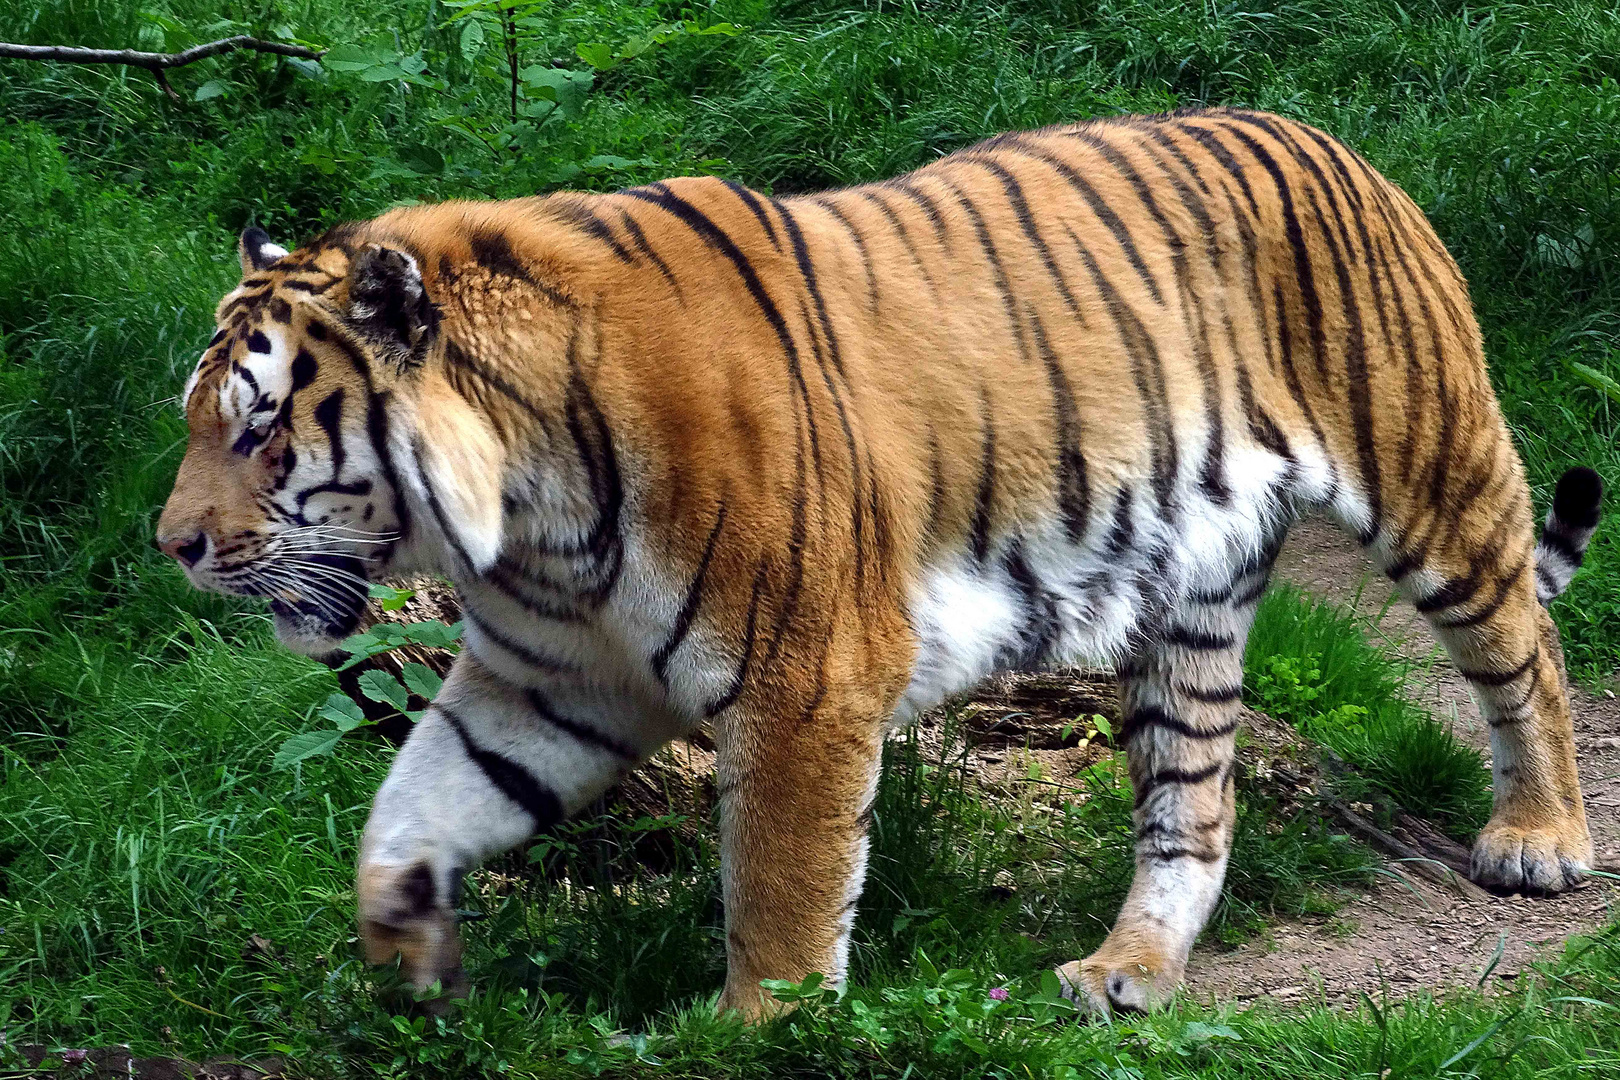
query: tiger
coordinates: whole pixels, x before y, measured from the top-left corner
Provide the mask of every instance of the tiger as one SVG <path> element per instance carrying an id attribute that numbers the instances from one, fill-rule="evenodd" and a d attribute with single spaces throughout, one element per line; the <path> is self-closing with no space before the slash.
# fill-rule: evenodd
<path id="1" fill-rule="evenodd" d="M 1094 1014 L 1153 1009 L 1172 996 L 1221 890 L 1235 827 L 1234 761 L 1247 633 L 1289 525 L 1309 511 L 1335 520 L 1428 619 L 1489 721 L 1495 807 L 1472 849 L 1471 876 L 1496 890 L 1555 893 L 1578 885 L 1592 865 L 1562 655 L 1546 606 L 1569 582 L 1598 523 L 1603 482 L 1584 466 L 1562 476 L 1538 546 L 1526 475 L 1491 384 L 1464 277 L 1417 204 L 1346 145 L 1315 127 L 1265 112 L 1224 108 L 1105 118 L 993 137 L 889 181 L 777 198 L 715 176 L 681 177 L 616 191 L 404 206 L 332 229 L 290 252 L 254 226 L 240 236 L 241 282 L 217 307 L 215 332 L 180 397 L 190 435 L 156 538 L 198 588 L 268 599 L 276 634 L 293 651 L 330 657 L 363 612 L 369 583 L 408 572 L 449 578 L 464 608 L 463 650 L 378 789 L 359 847 L 356 901 L 365 954 L 418 986 L 467 992 L 454 906 L 466 872 L 577 812 L 672 739 L 712 725 L 728 971 L 717 1007 L 757 1021 L 778 1010 L 762 979 L 846 981 L 886 734 L 996 671 L 1085 662 L 1118 673 L 1123 747 L 1134 795 L 1134 876 L 1110 933 L 1092 955 L 1057 968 L 1065 994 Z"/>

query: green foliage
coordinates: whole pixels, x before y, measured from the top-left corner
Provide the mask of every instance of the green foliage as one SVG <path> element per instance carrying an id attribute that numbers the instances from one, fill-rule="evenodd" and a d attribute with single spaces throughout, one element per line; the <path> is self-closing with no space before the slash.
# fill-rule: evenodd
<path id="1" fill-rule="evenodd" d="M 1444 723 L 1407 698 L 1403 682 L 1409 665 L 1385 649 L 1369 643 L 1361 625 L 1352 615 L 1286 587 L 1275 588 L 1261 601 L 1245 659 L 1245 697 L 1252 706 L 1289 723 L 1354 766 L 1358 777 L 1345 779 L 1346 786 L 1371 785 L 1351 794 L 1385 800 L 1432 820 L 1467 840 L 1485 823 L 1491 808 L 1490 777 L 1479 752 L 1459 742 Z"/>

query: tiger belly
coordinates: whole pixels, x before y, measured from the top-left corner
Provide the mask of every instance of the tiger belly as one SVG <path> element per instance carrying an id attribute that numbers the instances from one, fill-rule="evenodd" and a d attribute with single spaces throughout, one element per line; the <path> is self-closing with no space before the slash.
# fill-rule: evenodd
<path id="1" fill-rule="evenodd" d="M 912 583 L 908 614 L 919 644 L 913 675 L 894 716 L 901 725 L 995 672 L 1065 664 L 1113 665 L 1131 653 L 1135 643 L 1149 638 L 1194 595 L 1220 592 L 1272 550 L 1301 505 L 1324 504 L 1338 516 L 1356 517 L 1357 507 L 1336 505 L 1345 490 L 1334 485 L 1326 462 L 1288 462 L 1256 449 L 1233 454 L 1232 489 L 1224 505 L 1187 491 L 1172 514 L 1153 506 L 1145 488 L 1123 487 L 1096 502 L 1110 511 L 1097 514 L 1079 544 L 1068 539 L 1054 515 L 998 539 L 980 560 L 968 551 L 954 551 L 926 566 Z"/>

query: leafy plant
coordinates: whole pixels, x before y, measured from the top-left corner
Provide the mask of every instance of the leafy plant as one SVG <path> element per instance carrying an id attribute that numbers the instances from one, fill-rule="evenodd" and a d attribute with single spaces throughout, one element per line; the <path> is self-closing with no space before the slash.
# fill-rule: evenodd
<path id="1" fill-rule="evenodd" d="M 462 623 L 447 625 L 437 619 L 404 624 L 378 623 L 344 641 L 341 647 L 351 655 L 337 670 L 347 670 L 367 660 L 406 645 L 413 645 L 454 650 L 460 637 Z M 314 757 L 332 754 L 344 734 L 370 724 L 359 705 L 344 693 L 334 692 L 312 712 L 331 726 L 302 732 L 286 739 L 273 757 L 276 769 L 287 769 Z M 403 663 L 399 678 L 376 667 L 362 672 L 356 681 L 362 694 L 370 700 L 388 705 L 415 723 L 423 713 L 408 707 L 412 696 L 431 702 L 442 686 L 442 679 L 429 666 L 415 661 Z M 409 591 L 373 586 L 373 595 L 381 595 L 384 610 L 399 610 L 409 598 Z"/>

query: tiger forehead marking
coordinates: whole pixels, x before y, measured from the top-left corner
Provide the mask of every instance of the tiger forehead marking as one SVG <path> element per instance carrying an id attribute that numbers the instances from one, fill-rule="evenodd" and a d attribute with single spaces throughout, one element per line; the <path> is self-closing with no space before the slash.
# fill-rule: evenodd
<path id="1" fill-rule="evenodd" d="M 1308 125 L 1258 112 L 1212 110 L 1096 121 L 999 136 L 886 182 L 780 199 L 717 178 L 677 178 L 616 193 L 400 208 L 287 253 L 254 229 L 243 236 L 244 283 L 219 310 L 229 338 L 208 360 L 246 453 L 234 453 L 199 420 L 163 525 L 165 547 L 183 562 L 259 582 L 256 542 L 216 527 L 217 512 L 281 514 L 280 553 L 313 537 L 343 561 L 273 577 L 279 626 L 312 652 L 333 646 L 363 582 L 409 566 L 451 576 L 465 605 L 465 649 L 379 791 L 362 845 L 359 902 L 370 957 L 399 955 L 416 986 L 461 984 L 453 910 L 462 873 L 583 806 L 673 736 L 710 721 L 716 738 L 729 970 L 723 1006 L 761 1017 L 760 979 L 845 975 L 884 731 L 1000 669 L 1089 661 L 1113 665 L 1134 799 L 1136 874 L 1113 931 L 1094 955 L 1059 969 L 1066 990 L 1095 1010 L 1151 1008 L 1171 993 L 1220 891 L 1235 822 L 1234 752 L 1248 630 L 1289 524 L 1309 508 L 1337 519 L 1430 619 L 1491 722 L 1497 808 L 1474 848 L 1474 876 L 1497 886 L 1555 891 L 1576 885 L 1591 862 L 1555 629 L 1542 608 L 1567 584 L 1596 525 L 1602 484 L 1588 469 L 1564 477 L 1538 545 L 1523 470 L 1493 395 L 1464 281 L 1418 207 L 1351 149 Z M 296 371 L 303 349 L 321 364 L 306 390 Z M 259 421 L 294 400 L 286 425 Z"/>

